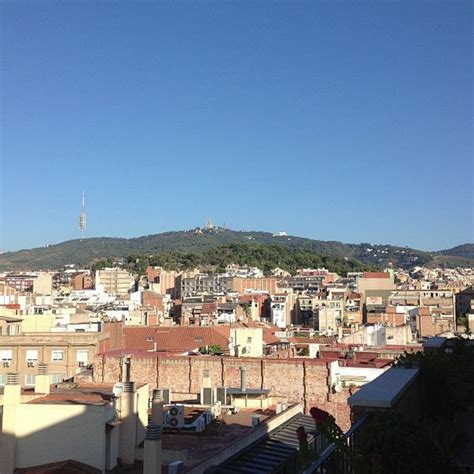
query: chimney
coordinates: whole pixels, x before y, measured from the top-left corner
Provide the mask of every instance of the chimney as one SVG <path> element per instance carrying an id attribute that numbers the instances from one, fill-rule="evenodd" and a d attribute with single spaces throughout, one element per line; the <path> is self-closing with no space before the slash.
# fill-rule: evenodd
<path id="1" fill-rule="evenodd" d="M 342 340 L 343 336 L 343 328 L 342 326 L 338 326 L 337 328 L 338 332 L 338 342 L 340 342 Z"/>
<path id="2" fill-rule="evenodd" d="M 21 400 L 21 387 L 19 383 L 19 373 L 8 373 L 6 383 L 4 390 L 2 426 L 0 449 L 1 469 L 1 474 L 13 474 L 16 467 L 16 431 L 17 419 L 16 412 Z"/>
<path id="3" fill-rule="evenodd" d="M 135 460 L 136 436 L 138 415 L 137 396 L 135 388 L 135 382 L 131 381 L 129 376 L 130 360 L 128 357 L 123 360 L 122 369 L 123 393 L 119 400 L 119 417 L 122 423 L 120 429 L 119 456 L 125 464 L 133 464 Z"/>
<path id="4" fill-rule="evenodd" d="M 21 396 L 21 386 L 19 383 L 19 373 L 8 373 L 6 383 L 4 390 L 4 399 L 3 404 L 4 406 L 9 405 L 11 406 L 20 404 Z"/>
<path id="5" fill-rule="evenodd" d="M 154 389 L 152 397 L 152 405 L 151 418 L 153 423 L 157 426 L 162 426 L 163 420 L 163 411 L 164 401 L 162 397 L 162 390 L 158 389 Z"/>
<path id="6" fill-rule="evenodd" d="M 35 378 L 35 393 L 44 394 L 50 394 L 50 381 L 48 372 L 48 368 L 47 364 L 38 364 L 38 374 Z"/>
<path id="7" fill-rule="evenodd" d="M 129 356 L 125 356 L 122 360 L 122 377 L 121 375 L 122 380 L 120 380 L 124 383 L 130 381 L 130 358 Z"/>
<path id="8" fill-rule="evenodd" d="M 247 370 L 245 366 L 241 366 L 240 369 L 241 388 L 241 391 L 244 392 L 246 391 L 247 385 Z"/>
<path id="9" fill-rule="evenodd" d="M 147 427 L 144 448 L 143 474 L 161 474 L 162 443 L 161 436 L 161 426 L 155 426 L 152 421 Z"/>
<path id="10" fill-rule="evenodd" d="M 144 465 L 143 474 L 161 474 L 162 452 L 162 442 L 161 437 L 163 418 L 163 407 L 164 403 L 162 397 L 162 391 L 158 389 L 154 389 L 152 397 L 152 406 L 151 417 L 147 428 L 144 446 Z"/>

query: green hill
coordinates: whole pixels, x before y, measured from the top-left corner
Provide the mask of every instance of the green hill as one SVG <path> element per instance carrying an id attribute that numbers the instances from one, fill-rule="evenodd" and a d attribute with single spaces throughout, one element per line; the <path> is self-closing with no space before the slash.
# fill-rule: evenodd
<path id="1" fill-rule="evenodd" d="M 131 254 L 123 263 L 132 273 L 144 274 L 148 265 L 161 266 L 169 270 L 184 270 L 199 267 L 215 271 L 225 271 L 226 266 L 233 263 L 243 266 L 258 267 L 268 274 L 277 267 L 293 273 L 299 268 L 326 268 L 331 271 L 344 275 L 348 272 L 357 272 L 370 270 L 375 268 L 354 259 L 332 256 L 309 250 L 298 248 L 292 248 L 279 244 L 262 244 L 243 242 L 239 242 L 216 247 L 205 251 L 189 252 L 178 250 L 171 250 L 162 252 L 155 255 L 149 255 Z M 110 258 L 93 263 L 92 269 L 100 269 L 112 265 L 114 260 Z"/>
<path id="2" fill-rule="evenodd" d="M 371 266 L 380 268 L 391 265 L 398 267 L 409 268 L 415 265 L 426 265 L 433 262 L 434 254 L 405 247 L 398 247 L 389 245 L 355 244 L 345 244 L 340 242 L 315 240 L 294 236 L 276 236 L 267 232 L 250 232 L 225 229 L 169 232 L 129 239 L 119 238 L 93 238 L 73 240 L 41 248 L 4 253 L 0 255 L 0 271 L 11 270 L 19 270 L 58 269 L 67 264 L 74 264 L 85 267 L 103 258 L 126 258 L 132 254 L 154 255 L 169 251 L 176 251 L 192 253 L 203 253 L 221 246 L 243 243 L 279 245 L 293 249 L 307 250 L 331 257 L 345 258 L 358 261 Z M 474 260 L 463 260 L 467 266 L 474 266 Z"/>
<path id="3" fill-rule="evenodd" d="M 452 257 L 458 257 L 470 259 L 474 259 L 474 244 L 468 243 L 463 244 L 447 250 L 443 250 L 438 252 L 439 254 Z"/>

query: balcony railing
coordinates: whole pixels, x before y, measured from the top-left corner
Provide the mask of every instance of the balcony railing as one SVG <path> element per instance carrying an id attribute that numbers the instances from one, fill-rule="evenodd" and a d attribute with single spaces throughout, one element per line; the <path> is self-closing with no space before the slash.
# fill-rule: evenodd
<path id="1" fill-rule="evenodd" d="M 337 446 L 333 443 L 326 447 L 321 453 L 317 460 L 304 470 L 304 474 L 349 474 L 355 472 L 352 461 L 352 457 L 338 451 Z M 357 449 L 364 434 L 364 427 L 370 414 L 366 413 L 355 423 L 351 427 L 344 436 L 350 453 Z"/>

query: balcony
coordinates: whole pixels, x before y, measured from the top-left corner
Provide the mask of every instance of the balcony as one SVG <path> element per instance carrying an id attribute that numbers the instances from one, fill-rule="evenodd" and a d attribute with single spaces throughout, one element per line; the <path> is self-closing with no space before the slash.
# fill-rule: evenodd
<path id="1" fill-rule="evenodd" d="M 373 473 L 380 472 L 411 474 L 424 473 L 474 473 L 474 341 L 458 338 L 449 340 L 438 349 L 402 356 L 396 366 L 388 370 L 376 379 L 363 387 L 348 399 L 353 424 L 349 431 L 318 453 L 317 458 L 301 472 L 305 474 Z"/>

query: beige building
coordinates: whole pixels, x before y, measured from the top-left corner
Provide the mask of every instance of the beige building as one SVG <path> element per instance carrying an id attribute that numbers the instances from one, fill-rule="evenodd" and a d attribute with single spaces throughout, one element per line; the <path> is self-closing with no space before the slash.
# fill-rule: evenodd
<path id="1" fill-rule="evenodd" d="M 160 294 L 164 294 L 171 295 L 172 298 L 175 298 L 179 296 L 177 290 L 181 283 L 179 273 L 174 271 L 166 271 L 161 267 L 157 267 L 149 266 L 147 269 L 147 277 L 150 290 Z"/>
<path id="2" fill-rule="evenodd" d="M 232 281 L 232 290 L 241 294 L 243 294 L 249 291 L 258 291 L 265 292 L 271 294 L 276 293 L 277 289 L 277 284 L 279 279 L 275 277 L 255 278 L 246 278 L 234 277 Z"/>
<path id="3" fill-rule="evenodd" d="M 229 345 L 230 353 L 238 357 L 263 357 L 263 331 L 261 328 L 247 327 L 230 328 L 230 343 L 232 346 L 232 350 Z"/>
<path id="4" fill-rule="evenodd" d="M 25 335 L 0 336 L 0 385 L 5 385 L 7 378 L 7 374 L 11 372 L 19 373 L 19 385 L 26 387 L 33 386 L 39 363 L 48 364 L 51 383 L 57 383 L 82 371 L 92 362 L 97 350 L 99 340 L 104 336 L 100 333 L 37 333 Z"/>
<path id="5" fill-rule="evenodd" d="M 17 374 L 10 374 L 3 393 L 0 397 L 2 408 L 0 446 L 1 474 L 13 474 L 15 469 L 46 465 L 70 459 L 103 472 L 116 467 L 119 458 L 126 464 L 133 464 L 137 456 L 138 445 L 145 440 L 145 427 L 148 423 L 148 405 L 149 389 L 147 384 L 137 387 L 132 382 L 122 383 L 123 391 L 116 399 L 113 395 L 111 385 L 78 386 L 75 384 L 58 388 L 51 391 L 46 365 L 38 373 L 34 392 L 22 392 Z"/>
<path id="6" fill-rule="evenodd" d="M 394 282 L 394 277 L 392 273 L 388 272 L 367 272 L 357 278 L 357 292 L 361 294 L 361 304 L 371 304 L 366 300 L 368 291 L 374 298 L 378 297 L 376 293 L 378 291 L 396 290 L 396 286 Z"/>
<path id="7" fill-rule="evenodd" d="M 22 329 L 22 319 L 12 316 L 6 316 L 0 315 L 0 336 L 13 336 L 21 333 Z"/>
<path id="8" fill-rule="evenodd" d="M 48 272 L 39 272 L 36 277 L 33 281 L 33 293 L 40 295 L 51 295 L 53 288 L 53 274 Z"/>
<path id="9" fill-rule="evenodd" d="M 135 281 L 133 275 L 125 270 L 118 268 L 108 268 L 106 269 L 97 271 L 95 281 L 97 290 L 102 290 L 108 294 L 119 295 L 127 295 L 133 286 Z"/>

